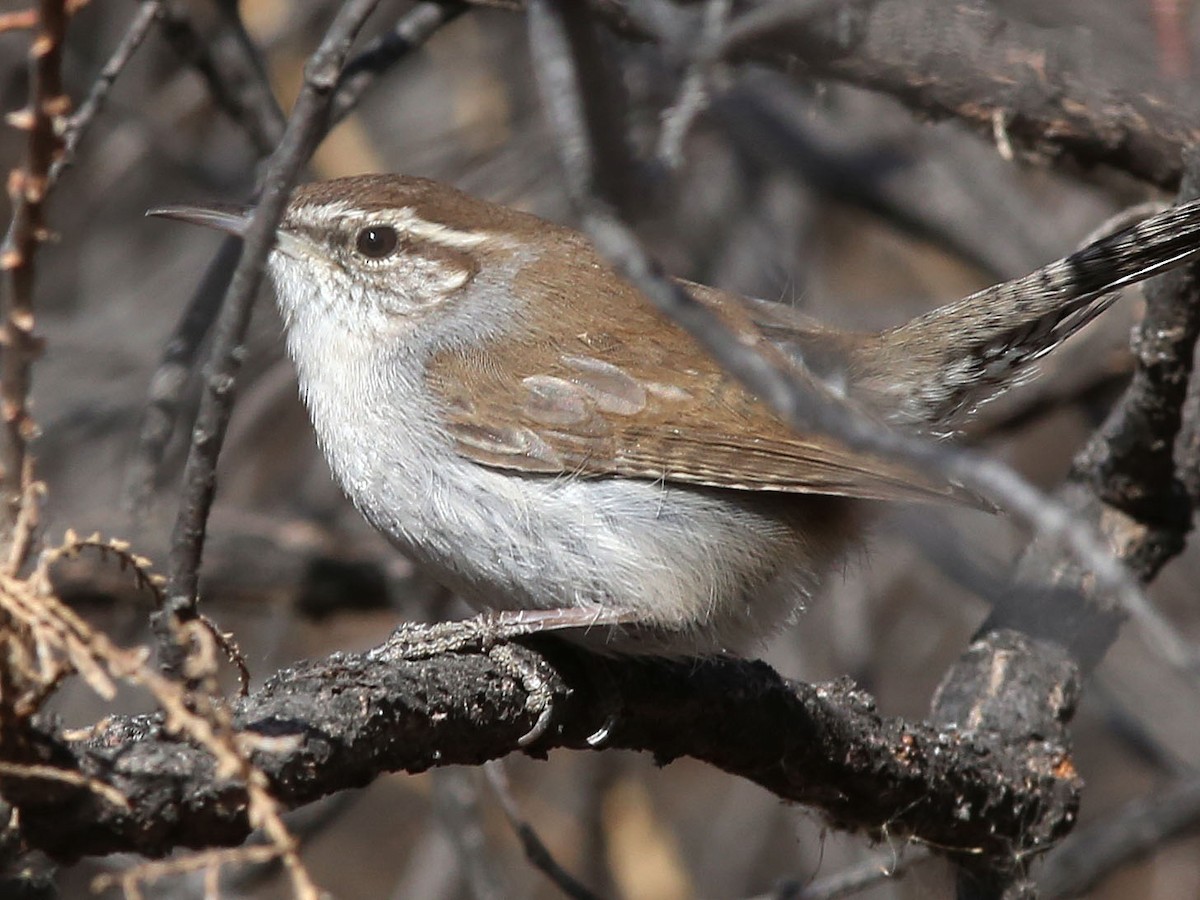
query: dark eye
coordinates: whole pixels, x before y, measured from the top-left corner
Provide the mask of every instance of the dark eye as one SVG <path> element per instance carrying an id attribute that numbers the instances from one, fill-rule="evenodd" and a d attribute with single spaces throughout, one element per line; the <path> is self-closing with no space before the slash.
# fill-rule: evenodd
<path id="1" fill-rule="evenodd" d="M 363 228 L 358 234 L 355 243 L 356 250 L 364 256 L 373 259 L 382 259 L 392 254 L 397 248 L 399 241 L 395 228 L 387 225 L 374 225 Z"/>

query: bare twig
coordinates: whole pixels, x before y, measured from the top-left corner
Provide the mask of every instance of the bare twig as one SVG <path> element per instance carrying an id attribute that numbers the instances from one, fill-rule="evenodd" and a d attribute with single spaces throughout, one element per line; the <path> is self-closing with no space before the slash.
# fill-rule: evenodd
<path id="1" fill-rule="evenodd" d="M 708 104 L 712 67 L 717 54 L 711 49 L 721 40 L 732 6 L 731 0 L 708 0 L 697 48 L 691 59 L 683 76 L 675 104 L 663 114 L 657 152 L 658 159 L 668 168 L 678 169 L 683 163 L 683 143 L 692 124 Z"/>
<path id="2" fill-rule="evenodd" d="M 586 5 L 562 0 L 529 3 L 530 49 L 538 71 L 537 86 L 545 106 L 572 122 L 572 128 L 559 130 L 558 141 L 561 152 L 570 154 L 577 165 L 568 174 L 568 190 L 578 196 L 603 196 L 635 217 L 646 204 L 646 191 L 639 188 L 642 163 L 635 155 L 626 136 L 626 98 L 619 79 L 612 74 Z M 565 45 L 579 48 L 578 57 L 561 58 L 554 50 Z"/>
<path id="3" fill-rule="evenodd" d="M 156 475 L 175 429 L 184 401 L 189 378 L 196 366 L 201 347 L 216 318 L 241 254 L 241 240 L 233 237 L 225 237 L 205 271 L 166 345 L 152 378 L 135 449 L 127 470 L 122 503 L 134 522 L 148 506 L 154 491 Z"/>
<path id="4" fill-rule="evenodd" d="M 161 461 L 176 425 L 190 374 L 193 370 L 201 347 L 215 320 L 240 255 L 241 241 L 227 237 L 222 243 L 168 341 L 152 381 L 138 441 L 126 474 L 122 503 L 134 521 L 147 506 Z M 226 28 L 211 47 L 198 35 L 184 6 L 166 3 L 158 13 L 167 40 L 203 77 L 215 102 L 245 131 L 261 157 L 274 151 L 284 132 L 286 118 L 273 95 L 259 55 L 246 34 L 235 4 L 219 2 Z"/>
<path id="5" fill-rule="evenodd" d="M 282 137 L 287 118 L 275 96 L 264 58 L 246 30 L 237 0 L 212 0 L 224 23 L 224 28 L 218 31 L 211 44 L 213 61 L 225 84 L 236 98 L 238 107 L 254 112 L 258 127 L 269 144 L 259 155 L 265 155 L 271 151 Z"/>
<path id="6" fill-rule="evenodd" d="M 932 852 L 923 847 L 908 846 L 896 851 L 875 856 L 831 875 L 805 882 L 793 881 L 781 885 L 757 900 L 831 900 L 851 896 L 883 882 L 891 881 L 900 877 L 915 865 L 933 858 Z"/>
<path id="7" fill-rule="evenodd" d="M 34 333 L 34 261 L 37 249 L 48 233 L 44 218 L 49 172 L 61 147 L 58 125 L 71 108 L 69 98 L 63 93 L 61 65 L 67 14 L 65 0 L 41 0 L 38 8 L 39 26 L 29 52 L 30 100 L 25 109 L 8 117 L 10 123 L 27 132 L 25 164 L 10 175 L 9 188 L 13 203 L 13 217 L 0 253 L 0 271 L 5 272 L 4 319 L 0 329 L 0 343 L 3 347 L 0 390 L 3 424 L 0 434 L 0 542 L 8 553 L 1 565 L 4 571 L 13 574 L 25 563 L 31 549 L 36 514 L 33 467 L 27 448 L 37 429 L 28 407 L 32 364 L 41 347 Z"/>
<path id="8" fill-rule="evenodd" d="M 1186 80 L 1171 82 L 1127 52 L 1116 65 L 1112 56 L 1125 48 L 1114 43 L 1112 53 L 1098 52 L 1093 31 L 1084 28 L 1048 30 L 1034 23 L 1006 16 L 999 4 L 947 3 L 942 0 L 864 0 L 850 3 L 794 2 L 795 15 L 778 0 L 750 0 L 738 6 L 742 16 L 779 7 L 781 16 L 766 30 L 750 29 L 726 55 L 758 61 L 814 79 L 838 80 L 893 96 L 914 111 L 931 118 L 955 117 L 991 138 L 1000 112 L 1006 139 L 1016 152 L 1035 157 L 1072 160 L 1084 167 L 1108 165 L 1165 188 L 1175 188 L 1182 174 L 1181 149 L 1200 140 L 1198 104 Z M 593 5 L 619 28 L 644 36 L 630 10 L 638 5 L 632 0 L 604 0 Z M 913 72 L 913 60 L 920 60 L 920 73 Z"/>
<path id="9" fill-rule="evenodd" d="M 185 6 L 169 2 L 163 8 L 160 18 L 164 35 L 179 55 L 193 66 L 205 81 L 215 102 L 236 123 L 245 131 L 260 156 L 268 156 L 276 147 L 284 134 L 285 117 L 271 91 L 256 57 L 246 52 L 250 45 L 238 38 L 239 28 L 234 27 L 211 47 L 196 31 Z"/>
<path id="10" fill-rule="evenodd" d="M 376 38 L 348 62 L 341 75 L 330 118 L 333 123 L 339 122 L 356 108 L 365 94 L 382 75 L 426 42 L 434 33 L 469 9 L 469 4 L 452 0 L 441 2 L 422 2 L 406 12 L 390 31 Z"/>
<path id="11" fill-rule="evenodd" d="M 498 900 L 511 894 L 505 883 L 496 854 L 490 849 L 482 804 L 482 771 L 461 767 L 448 767 L 432 771 L 431 803 L 438 826 L 453 849 L 458 870 L 472 900 Z M 395 900 L 416 894 L 401 890 L 407 886 L 402 882 L 393 894 Z M 425 863 L 419 855 L 413 855 L 414 863 Z"/>
<path id="12" fill-rule="evenodd" d="M 249 826 L 262 829 L 269 846 L 263 850 L 284 861 L 297 900 L 316 900 L 318 893 L 298 857 L 296 843 L 282 822 L 282 807 L 269 790 L 263 771 L 250 763 L 250 752 L 271 744 L 268 736 L 246 736 L 234 728 L 229 708 L 214 699 L 217 643 L 202 623 L 195 621 L 179 626 L 193 652 L 187 659 L 189 679 L 201 688 L 193 691 L 155 671 L 144 649 L 123 650 L 85 622 L 53 594 L 50 572 L 56 561 L 90 547 L 117 556 L 141 584 L 157 592 L 156 578 L 147 571 L 145 560 L 131 553 L 124 544 L 68 535 L 62 545 L 44 551 L 27 579 L 0 572 L 0 611 L 7 625 L 0 633 L 4 667 L 6 716 L 5 740 L 0 745 L 2 786 L 7 799 L 15 799 L 27 791 L 44 794 L 79 788 L 103 801 L 133 811 L 128 799 L 100 773 L 85 774 L 63 764 L 63 757 L 40 754 L 27 728 L 42 702 L 67 674 L 77 673 L 103 698 L 112 699 L 118 680 L 144 688 L 163 709 L 165 732 L 186 738 L 211 757 L 211 773 L 217 783 L 235 779 L 245 792 L 244 810 Z M 52 777 L 50 763 L 62 773 Z"/>
<path id="13" fill-rule="evenodd" d="M 509 786 L 506 774 L 500 762 L 492 761 L 484 765 L 487 780 L 510 826 L 517 835 L 528 862 L 547 877 L 563 895 L 574 900 L 597 900 L 597 895 L 580 882 L 556 861 L 535 830 L 523 817 Z"/>
<path id="14" fill-rule="evenodd" d="M 119 887 L 127 900 L 142 897 L 140 886 L 201 870 L 212 873 L 228 866 L 262 865 L 279 859 L 276 849 L 270 846 L 249 846 L 218 850 L 207 850 L 167 860 L 138 863 L 113 873 L 103 873 L 93 877 L 90 890 L 98 894 Z M 216 892 L 206 892 L 205 897 L 217 897 Z M 319 895 L 311 894 L 314 899 Z"/>
<path id="15" fill-rule="evenodd" d="M 143 0 L 121 40 L 91 86 L 88 95 L 68 122 L 62 138 L 63 146 L 61 154 L 56 158 L 48 174 L 48 185 L 53 185 L 65 169 L 73 163 L 78 147 L 98 115 L 103 109 L 113 85 L 142 42 L 161 10 L 164 0 Z"/>
<path id="16" fill-rule="evenodd" d="M 338 13 L 306 67 L 304 85 L 278 147 L 268 162 L 260 199 L 243 238 L 243 249 L 215 327 L 209 370 L 184 475 L 184 484 L 169 557 L 169 587 L 167 603 L 154 620 L 168 665 L 179 671 L 182 661 L 174 635 L 174 625 L 195 618 L 199 567 L 207 522 L 215 491 L 215 469 L 233 402 L 233 392 L 243 353 L 241 346 L 276 229 L 297 176 L 325 132 L 337 82 L 352 40 L 379 0 L 350 0 Z"/>

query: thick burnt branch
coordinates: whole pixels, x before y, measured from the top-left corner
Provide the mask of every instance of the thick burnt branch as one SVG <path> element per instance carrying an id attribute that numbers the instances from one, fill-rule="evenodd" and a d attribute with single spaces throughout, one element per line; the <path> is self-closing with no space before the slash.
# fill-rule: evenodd
<path id="1" fill-rule="evenodd" d="M 1146 284 L 1146 314 L 1133 336 L 1132 348 L 1137 363 L 1132 383 L 1101 429 L 1075 461 L 1075 477 L 1092 482 L 1101 499 L 1159 532 L 1159 540 L 1145 543 L 1141 558 L 1132 561 L 1143 578 L 1152 577 L 1165 561 L 1179 552 L 1190 525 L 1191 505 L 1174 466 L 1176 440 L 1180 432 L 1184 405 L 1200 328 L 1200 286 L 1195 265 L 1168 273 Z M 1187 152 L 1188 172 L 1180 191 L 1181 201 L 1200 194 L 1200 161 L 1194 149 Z"/>
<path id="2" fill-rule="evenodd" d="M 972 647 L 945 676 L 933 704 L 934 722 L 986 722 L 1002 734 L 1058 733 L 1060 724 L 1047 715 L 1045 699 L 1103 659 L 1127 616 L 1133 614 L 1147 638 L 1166 659 L 1194 673 L 1196 661 L 1193 649 L 1150 605 L 1122 606 L 1095 589 L 1088 572 L 1062 553 L 1059 542 L 1038 533 L 1018 566 L 1014 589 L 996 605 Z M 1135 377 L 1110 417 L 1077 458 L 1072 478 L 1058 493 L 1058 499 L 1082 520 L 1094 524 L 1105 536 L 1115 554 L 1142 582 L 1150 582 L 1165 562 L 1182 550 L 1190 522 L 1190 504 L 1178 481 L 1173 455 L 1200 325 L 1195 298 L 1195 265 L 1153 281 L 1148 287 L 1147 313 L 1134 335 Z M 963 893 L 970 896 L 1018 896 L 1029 889 L 1021 860 L 1014 858 L 1008 866 L 996 867 L 992 861 L 976 861 L 962 880 Z M 1185 199 L 1197 191 L 1195 159 L 1191 153 L 1182 195 Z M 1037 651 L 1013 652 L 1014 633 Z M 1114 866 L 1126 857 L 1114 854 Z"/>
<path id="3" fill-rule="evenodd" d="M 786 681 L 764 664 L 735 660 L 664 662 L 623 661 L 617 665 L 553 646 L 554 670 L 535 650 L 526 650 L 553 693 L 554 726 L 534 750 L 540 754 L 556 747 L 582 749 L 610 711 L 616 717 L 605 747 L 650 751 L 661 764 L 688 755 L 754 781 L 782 798 L 815 806 L 838 826 L 878 835 L 909 834 L 945 851 L 1004 856 L 1049 842 L 1070 827 L 1080 784 L 1058 743 L 1031 735 L 1015 746 L 992 743 L 984 733 L 972 736 L 877 715 L 870 698 L 845 681 L 816 687 Z M 266 773 L 277 796 L 292 805 L 366 783 L 384 771 L 422 771 L 437 765 L 479 763 L 511 753 L 536 717 L 525 688 L 487 654 L 447 654 L 417 661 L 397 659 L 385 649 L 365 654 L 339 654 L 286 669 L 234 706 L 234 725 L 259 744 L 252 761 Z M 204 750 L 171 738 L 156 717 L 113 717 L 96 726 L 86 739 L 69 741 L 48 731 L 40 736 L 45 759 L 108 782 L 129 799 L 128 809 L 112 805 L 84 787 L 5 779 L 5 796 L 18 807 L 26 840 L 60 859 L 125 850 L 156 856 L 178 847 L 240 842 L 248 831 L 242 786 L 214 778 L 214 763 Z"/>

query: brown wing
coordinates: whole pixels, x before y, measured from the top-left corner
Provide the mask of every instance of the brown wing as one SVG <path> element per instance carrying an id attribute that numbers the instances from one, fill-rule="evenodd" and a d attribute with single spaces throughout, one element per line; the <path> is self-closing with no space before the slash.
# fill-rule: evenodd
<path id="1" fill-rule="evenodd" d="M 551 302 L 532 309 L 547 309 L 554 322 L 529 321 L 531 338 L 437 357 L 427 372 L 431 389 L 444 401 L 445 421 L 461 454 L 483 465 L 527 472 L 622 476 L 744 490 L 829 494 L 872 499 L 969 499 L 958 487 L 927 478 L 901 464 L 854 452 L 826 436 L 799 436 L 725 373 L 684 333 L 611 275 L 604 280 L 606 304 L 586 311 L 565 303 L 534 277 L 525 284 L 526 289 L 547 291 Z M 834 368 L 835 358 L 852 359 L 839 345 L 848 338 L 803 325 L 783 306 L 751 304 L 702 286 L 687 285 L 701 301 L 722 311 L 732 322 L 754 320 L 822 368 Z M 582 267 L 581 276 L 592 274 L 594 267 Z M 461 387 L 472 384 L 470 397 Z"/>

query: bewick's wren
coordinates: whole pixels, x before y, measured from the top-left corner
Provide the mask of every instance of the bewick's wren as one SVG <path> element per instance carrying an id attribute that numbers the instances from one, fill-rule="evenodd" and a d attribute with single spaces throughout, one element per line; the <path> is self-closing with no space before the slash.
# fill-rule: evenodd
<path id="1" fill-rule="evenodd" d="M 486 609 L 548 611 L 541 618 L 561 626 L 606 625 L 599 633 L 614 649 L 678 653 L 734 649 L 766 634 L 800 603 L 861 529 L 858 500 L 954 497 L 955 489 L 817 435 L 798 436 L 717 367 L 690 337 L 656 311 L 573 230 L 470 197 L 436 182 L 400 176 L 363 176 L 303 186 L 292 198 L 268 262 L 301 390 L 323 450 L 338 482 L 371 523 L 473 604 Z M 1011 384 L 1026 367 L 1108 306 L 1112 290 L 1179 262 L 1200 247 L 1200 203 L 1167 211 L 1018 281 L 974 295 L 879 334 L 848 333 L 819 325 L 780 304 L 747 299 L 688 283 L 693 297 L 759 330 L 881 418 L 898 427 L 943 432 L 961 414 Z M 248 223 L 246 215 L 179 206 L 159 213 L 237 233 Z"/>

